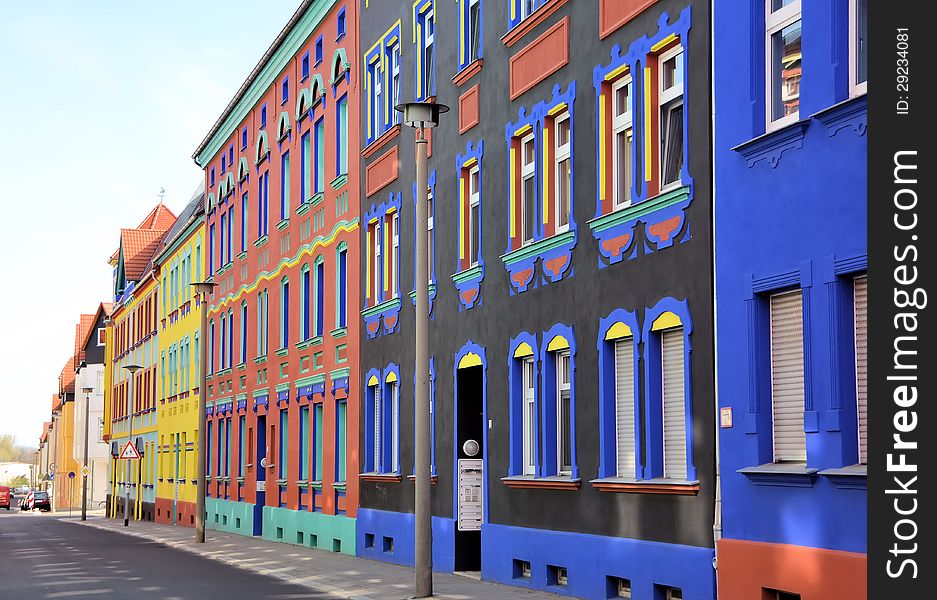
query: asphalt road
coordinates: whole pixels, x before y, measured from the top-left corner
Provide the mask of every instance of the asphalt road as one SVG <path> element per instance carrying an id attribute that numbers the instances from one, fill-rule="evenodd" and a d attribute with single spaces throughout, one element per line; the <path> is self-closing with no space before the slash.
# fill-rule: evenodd
<path id="1" fill-rule="evenodd" d="M 134 600 L 187 600 L 330 599 L 335 597 L 305 587 L 290 585 L 273 578 L 252 573 L 180 550 L 137 538 L 79 525 L 51 515 L 0 510 L 0 600 L 75 598 Z"/>

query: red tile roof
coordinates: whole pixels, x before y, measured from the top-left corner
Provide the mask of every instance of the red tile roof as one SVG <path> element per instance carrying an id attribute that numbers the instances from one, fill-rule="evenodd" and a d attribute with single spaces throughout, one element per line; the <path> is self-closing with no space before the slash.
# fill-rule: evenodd
<path id="1" fill-rule="evenodd" d="M 96 314 L 81 314 L 79 323 L 76 327 L 74 363 L 74 368 L 77 369 L 80 363 L 85 359 L 84 346 L 91 329 L 96 321 Z"/>
<path id="2" fill-rule="evenodd" d="M 136 228 L 128 229 L 122 229 L 122 231 L 131 231 L 135 230 L 154 231 L 164 232 L 172 226 L 176 219 L 176 215 L 167 207 L 163 203 L 159 203 L 152 209 Z M 117 248 L 111 256 L 108 262 L 112 262 L 118 259 L 120 251 L 120 247 Z M 127 255 L 126 250 L 125 253 L 125 262 Z"/>
<path id="3" fill-rule="evenodd" d="M 121 229 L 121 247 L 123 254 L 125 278 L 129 281 L 138 281 L 145 272 L 148 264 L 157 250 L 166 230 L 152 229 Z"/>
<path id="4" fill-rule="evenodd" d="M 73 394 L 75 390 L 75 371 L 73 365 L 73 357 L 70 357 L 66 362 L 61 372 L 59 382 L 60 382 L 59 389 L 60 395 L 71 393 Z"/>
<path id="5" fill-rule="evenodd" d="M 52 397 L 52 412 L 54 413 L 61 405 L 61 399 L 58 394 L 54 394 Z"/>

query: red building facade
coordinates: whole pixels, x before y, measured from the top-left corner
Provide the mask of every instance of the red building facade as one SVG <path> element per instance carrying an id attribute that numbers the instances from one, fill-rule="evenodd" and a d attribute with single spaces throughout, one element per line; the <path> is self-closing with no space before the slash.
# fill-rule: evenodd
<path id="1" fill-rule="evenodd" d="M 193 155 L 205 172 L 208 250 L 203 259 L 207 277 L 217 285 L 209 300 L 209 324 L 203 335 L 209 351 L 207 395 L 208 473 L 208 527 L 353 554 L 355 550 L 355 519 L 358 500 L 358 319 L 358 163 L 358 112 L 356 3 L 331 0 L 307 0 L 299 7 Z"/>

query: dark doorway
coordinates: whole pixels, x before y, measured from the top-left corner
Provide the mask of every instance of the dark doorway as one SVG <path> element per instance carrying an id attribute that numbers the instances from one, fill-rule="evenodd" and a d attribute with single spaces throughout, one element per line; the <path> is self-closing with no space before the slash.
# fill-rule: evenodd
<path id="1" fill-rule="evenodd" d="M 258 415 L 256 426 L 256 454 L 254 466 L 256 475 L 256 492 L 255 503 L 253 511 L 253 535 L 257 536 L 262 535 L 263 519 L 263 512 L 265 504 L 265 490 L 267 469 L 266 464 L 267 447 L 266 440 L 267 433 L 266 428 L 266 415 Z"/>
<path id="2" fill-rule="evenodd" d="M 484 460 L 483 366 L 473 366 L 457 370 L 457 425 L 456 448 L 458 487 L 458 503 L 457 526 L 455 536 L 455 548 L 454 567 L 456 571 L 481 571 L 481 524 L 484 502 L 483 494 Z M 466 453 L 466 442 L 476 442 L 474 454 Z"/>

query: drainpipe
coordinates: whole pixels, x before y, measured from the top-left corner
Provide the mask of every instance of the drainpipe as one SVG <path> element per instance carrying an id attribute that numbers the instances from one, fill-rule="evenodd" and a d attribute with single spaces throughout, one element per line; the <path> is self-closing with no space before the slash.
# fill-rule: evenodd
<path id="1" fill-rule="evenodd" d="M 722 508 L 720 462 L 720 416 L 718 374 L 719 374 L 717 313 L 716 260 L 716 158 L 715 131 L 715 89 L 714 84 L 715 62 L 712 33 L 715 25 L 715 9 L 710 3 L 710 78 L 710 126 L 712 166 L 711 171 L 711 204 L 712 208 L 711 225 L 713 312 L 713 351 L 714 415 L 715 483 L 713 535 L 714 545 L 713 567 L 716 572 L 716 595 L 718 599 L 718 544 L 722 536 Z"/>

